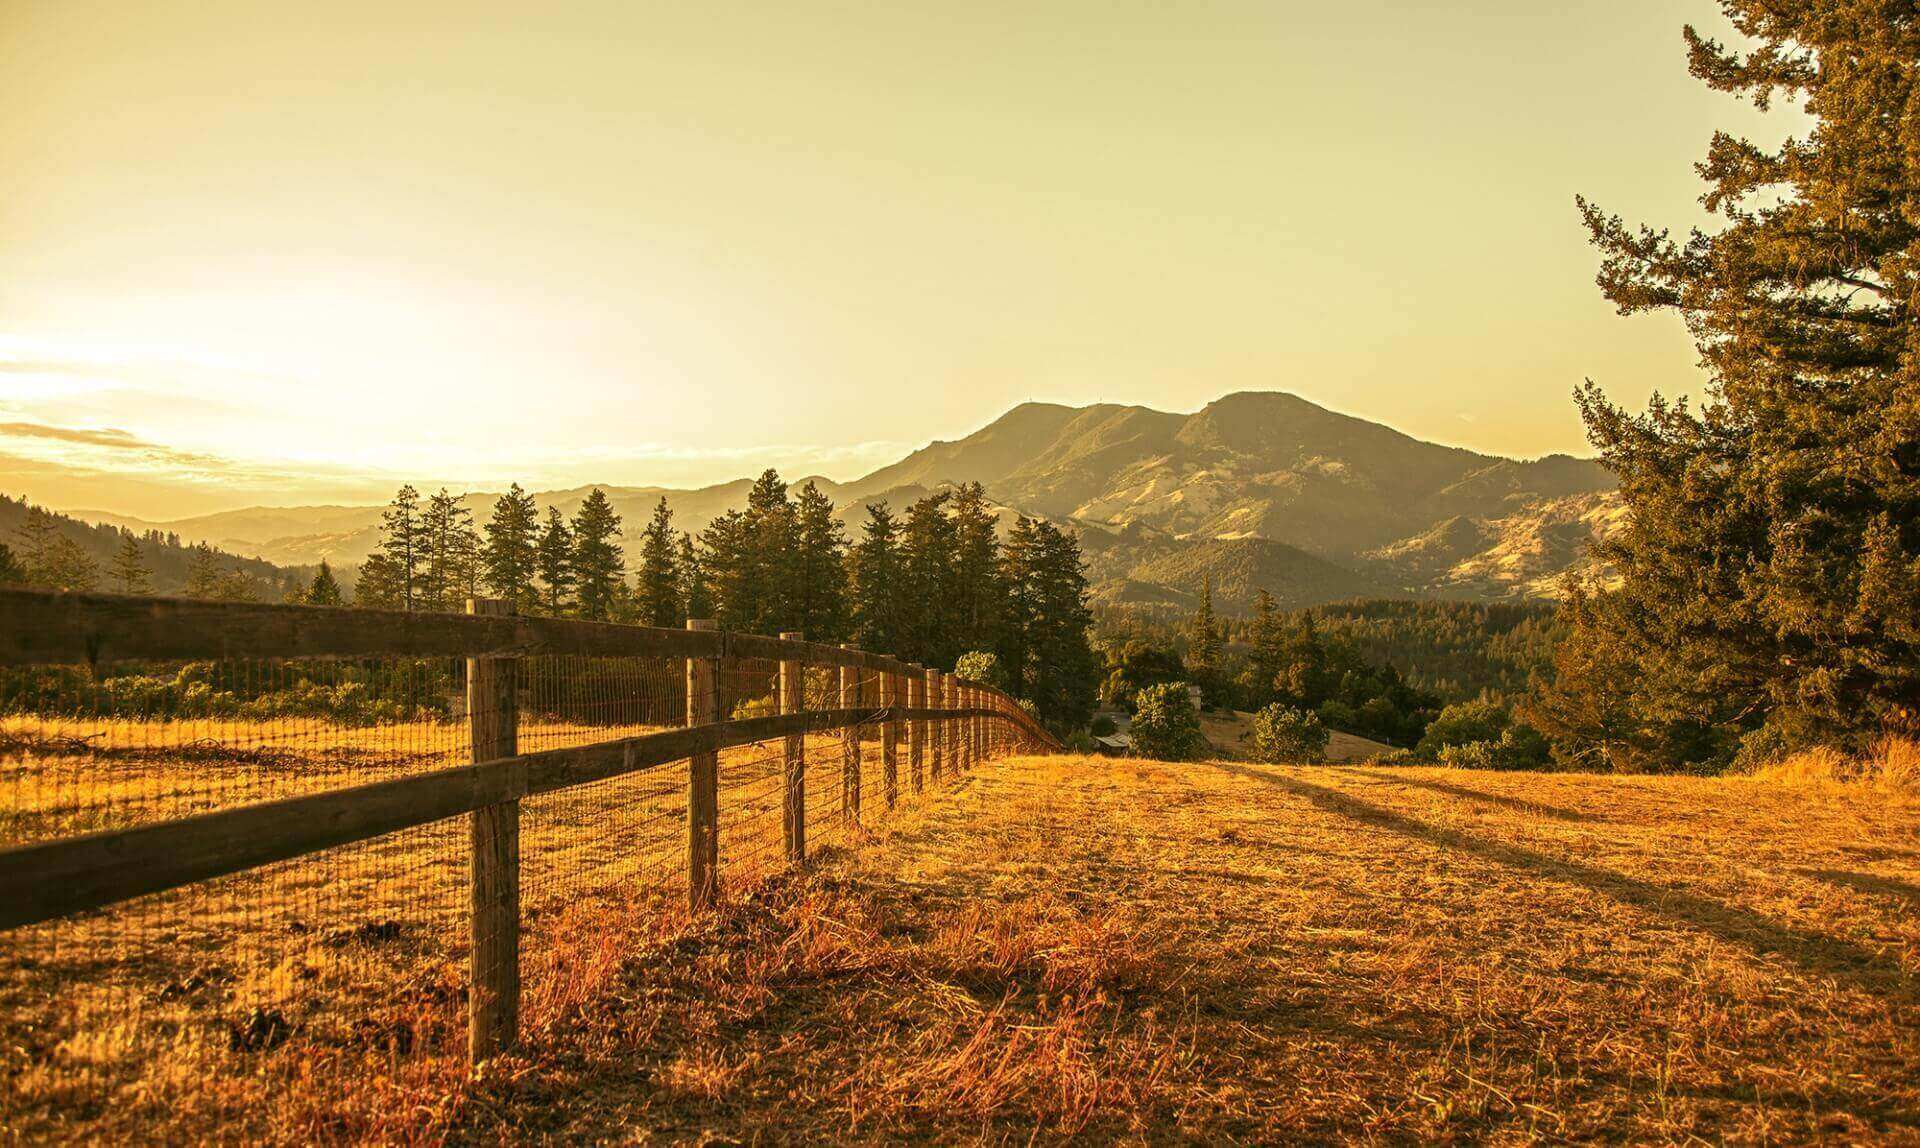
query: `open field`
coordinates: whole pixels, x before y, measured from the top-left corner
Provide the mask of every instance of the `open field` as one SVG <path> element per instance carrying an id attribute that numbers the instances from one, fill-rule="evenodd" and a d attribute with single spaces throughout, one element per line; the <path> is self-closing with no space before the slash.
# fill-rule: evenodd
<path id="1" fill-rule="evenodd" d="M 1649 1141 L 1920 1140 L 1920 810 L 1907 798 L 1773 787 L 1742 780 L 1469 774 L 1436 769 L 1282 768 L 1054 758 L 988 766 L 865 851 L 841 854 L 719 921 L 621 961 L 608 997 L 583 1008 L 565 1038 L 530 1049 L 517 1084 L 476 1097 L 457 1134 L 624 1140 L 649 1127 L 663 1138 L 1026 1140 L 1031 1133 L 1152 1141 L 1633 1139 Z"/>
<path id="2" fill-rule="evenodd" d="M 525 1044 L 472 1082 L 443 1050 L 458 1038 L 449 1003 L 458 971 L 412 938 L 333 933 L 277 968 L 294 1003 L 324 1001 L 340 964 L 382 958 L 411 974 L 371 1026 L 281 1045 L 183 1035 L 172 1077 L 125 1084 L 115 1106 L 82 1105 L 55 1122 L 7 1120 L 15 1132 L 177 1140 L 216 1132 L 278 1140 L 940 1140 L 1119 1139 L 1144 1141 L 1640 1139 L 1920 1141 L 1920 804 L 1902 795 L 1719 779 L 1512 775 L 1362 767 L 1287 768 L 1054 757 L 988 764 L 876 828 L 848 836 L 801 876 L 773 876 L 713 914 L 689 921 L 664 881 L 652 897 L 585 889 L 534 916 Z M 185 1008 L 224 991 L 188 977 L 158 1000 Z M 40 1084 L 31 1062 L 12 1061 L 10 1084 Z M 588 817 L 575 838 L 604 837 Z"/>
<path id="3" fill-rule="evenodd" d="M 333 1092 L 352 1097 L 345 1107 L 371 1116 L 401 1087 L 428 1104 L 458 1097 L 464 1063 L 469 891 L 467 817 L 458 817 L 7 934 L 0 948 L 0 1074 L 9 1086 L 0 1109 L 0 1138 L 178 1138 L 220 1129 L 250 1138 L 353 1137 L 360 1126 L 340 1108 L 305 1109 Z M 423 722 L 358 730 L 211 723 L 37 722 L 15 719 L 0 727 L 0 775 L 12 826 L 27 840 L 86 827 L 127 825 L 456 764 L 467 756 L 463 727 Z M 613 926 L 647 906 L 648 928 L 685 918 L 687 769 L 684 761 L 525 800 L 520 834 L 524 972 L 530 1016 L 572 988 L 576 947 L 624 933 Z M 720 754 L 722 889 L 737 897 L 782 867 L 782 747 L 778 741 L 729 749 Z M 843 737 L 828 733 L 806 737 L 808 834 L 819 845 L 860 833 L 843 819 Z M 526 741 L 543 749 L 647 732 L 645 727 L 591 727 L 549 722 L 528 725 Z M 884 821 L 887 802 L 874 728 L 864 728 L 866 821 Z M 901 802 L 920 799 L 903 745 L 898 780 Z"/>

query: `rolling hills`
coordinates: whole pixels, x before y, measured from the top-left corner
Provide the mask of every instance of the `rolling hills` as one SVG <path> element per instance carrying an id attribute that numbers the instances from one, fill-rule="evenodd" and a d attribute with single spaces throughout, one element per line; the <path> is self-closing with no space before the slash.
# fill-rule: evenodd
<path id="1" fill-rule="evenodd" d="M 1622 516 L 1611 475 L 1593 461 L 1558 455 L 1528 462 L 1430 443 L 1283 392 L 1244 392 L 1224 397 L 1189 415 L 1135 406 L 1025 403 L 957 442 L 935 442 L 851 483 L 807 477 L 834 501 L 854 534 L 869 503 L 885 500 L 897 506 L 948 484 L 979 481 L 1009 519 L 1016 513 L 1047 517 L 1078 528 L 1099 602 L 1184 608 L 1205 579 L 1213 581 L 1226 609 L 1240 609 L 1263 584 L 1288 605 L 1306 605 L 1364 594 L 1501 599 L 1551 597 L 1559 574 L 1583 561 L 1586 541 L 1616 528 Z M 159 524 L 95 511 L 80 516 L 142 530 L 155 527 L 282 565 L 306 565 L 324 558 L 346 568 L 362 560 L 378 541 L 380 506 L 249 508 Z M 726 509 L 743 504 L 750 479 L 696 489 L 605 486 L 632 544 L 658 499 L 666 497 L 680 527 L 697 531 Z M 538 493 L 539 502 L 571 513 L 591 487 Z M 484 522 L 497 491 L 467 494 L 476 522 Z"/>

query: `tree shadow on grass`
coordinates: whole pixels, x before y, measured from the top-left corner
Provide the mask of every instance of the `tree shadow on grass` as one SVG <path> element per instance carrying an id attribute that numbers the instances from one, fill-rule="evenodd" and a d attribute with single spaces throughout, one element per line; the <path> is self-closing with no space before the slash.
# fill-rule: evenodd
<path id="1" fill-rule="evenodd" d="M 1796 930 L 1768 918 L 1671 885 L 1650 882 L 1586 864 L 1436 826 L 1356 798 L 1332 788 L 1232 763 L 1214 763 L 1214 767 L 1288 790 L 1324 810 L 1441 847 L 1464 852 L 1489 861 L 1583 887 L 1649 913 L 1669 917 L 1758 954 L 1778 953 L 1813 975 L 1837 978 L 1875 995 L 1913 997 L 1912 975 L 1876 950 L 1843 939 Z"/>
<path id="2" fill-rule="evenodd" d="M 1802 869 L 1802 873 L 1831 883 L 1845 886 L 1866 894 L 1891 897 L 1904 901 L 1910 910 L 1920 911 L 1920 886 L 1890 878 L 1847 871 L 1826 869 Z"/>
<path id="3" fill-rule="evenodd" d="M 1570 810 L 1536 801 L 1480 791 L 1469 787 L 1388 772 L 1347 768 L 1342 771 L 1390 783 L 1421 788 L 1470 800 L 1488 803 L 1528 814 L 1541 815 L 1565 821 L 1587 823 L 1606 821 L 1605 817 L 1574 810 Z"/>

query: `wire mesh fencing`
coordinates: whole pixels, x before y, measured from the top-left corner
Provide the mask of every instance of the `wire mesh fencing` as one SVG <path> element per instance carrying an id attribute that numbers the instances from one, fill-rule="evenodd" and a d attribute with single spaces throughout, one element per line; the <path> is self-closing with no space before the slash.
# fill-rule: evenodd
<path id="1" fill-rule="evenodd" d="M 455 1080 L 470 1061 L 513 1039 L 519 1008 L 549 1009 L 575 987 L 569 962 L 619 913 L 684 913 L 702 864 L 695 842 L 703 800 L 712 808 L 711 892 L 736 897 L 820 847 L 857 842 L 866 827 L 987 757 L 1049 742 L 1004 696 L 872 656 L 705 631 L 696 649 L 670 632 L 543 621 L 504 644 L 476 618 L 397 622 L 365 655 L 112 658 L 112 647 L 162 648 L 129 600 L 1 591 L 0 608 L 0 1071 L 10 1084 L 0 1126 L 31 1139 L 110 1106 L 254 1105 L 314 1073 L 380 1071 L 386 1079 Z M 365 612 L 235 607 L 272 624 L 258 646 L 281 639 L 300 654 Z"/>

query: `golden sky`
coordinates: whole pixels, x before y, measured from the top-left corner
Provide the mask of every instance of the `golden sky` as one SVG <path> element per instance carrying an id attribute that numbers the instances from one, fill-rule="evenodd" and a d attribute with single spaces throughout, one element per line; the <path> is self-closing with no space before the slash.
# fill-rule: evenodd
<path id="1" fill-rule="evenodd" d="M 1631 218 L 1686 225 L 1699 217 L 1692 168 L 1716 125 L 1777 137 L 1790 127 L 1707 92 L 1685 75 L 1681 23 L 1723 28 L 1709 0 L 1177 3 L 520 3 L 0 0 L 0 489 L 52 504 L 162 516 L 249 503 L 381 499 L 399 478 L 478 487 L 717 482 L 762 467 L 850 478 L 932 439 L 963 436 L 1021 400 L 1118 401 L 1186 411 L 1236 389 L 1280 389 L 1438 441 L 1520 456 L 1585 448 L 1568 393 L 1587 376 L 1624 401 L 1697 388 L 1693 350 L 1675 319 L 1619 319 L 1599 296 L 1572 197 L 1581 191 Z"/>

